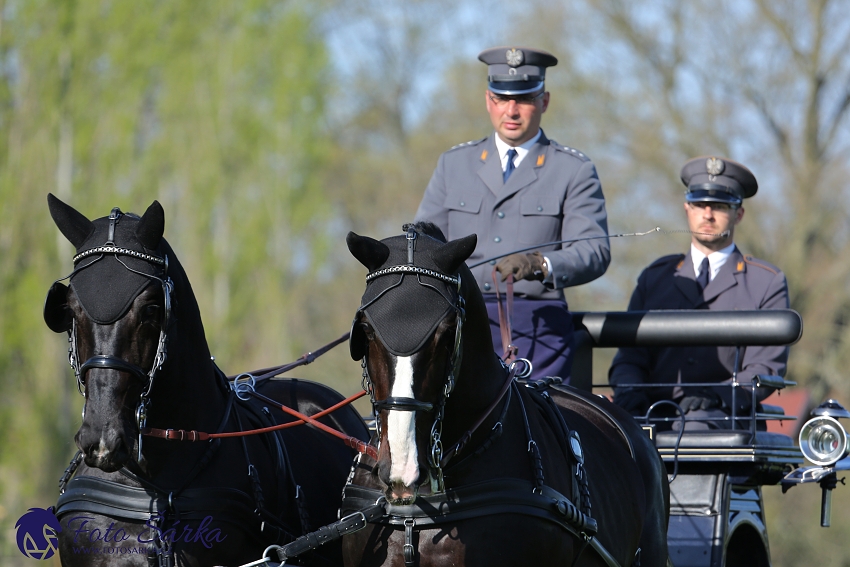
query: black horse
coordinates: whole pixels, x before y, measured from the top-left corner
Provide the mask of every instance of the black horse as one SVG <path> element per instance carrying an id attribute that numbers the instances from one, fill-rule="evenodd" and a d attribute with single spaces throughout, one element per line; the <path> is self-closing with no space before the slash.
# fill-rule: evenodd
<path id="1" fill-rule="evenodd" d="M 308 425 L 260 435 L 190 442 L 206 433 L 241 431 L 293 421 L 272 404 L 260 402 L 248 395 L 244 383 L 238 396 L 211 358 L 194 293 L 175 254 L 163 237 L 165 213 L 157 201 L 140 217 L 114 209 L 109 216 L 92 221 L 50 194 L 49 208 L 56 225 L 77 250 L 69 287 L 58 282 L 50 289 L 45 306 L 45 320 L 52 331 L 69 333 L 71 363 L 85 398 L 82 424 L 74 440 L 81 451 L 63 478 L 56 513 L 60 520 L 59 551 L 63 565 L 239 565 L 259 558 L 268 544 L 282 543 L 336 519 L 340 493 L 351 466 L 352 449 Z M 320 384 L 295 380 L 266 380 L 257 391 L 309 416 L 342 400 L 338 393 Z M 366 440 L 369 433 L 358 414 L 349 405 L 322 419 L 325 424 Z M 315 565 L 340 563 L 340 547 L 327 546 L 306 559 Z M 169 429 L 168 439 L 140 435 L 156 428 Z"/>
<path id="2" fill-rule="evenodd" d="M 387 514 L 366 529 L 343 538 L 345 565 L 464 565 L 468 566 L 521 565 L 591 565 L 659 567 L 668 563 L 666 539 L 669 496 L 663 462 L 649 439 L 631 417 L 606 400 L 567 388 L 547 388 L 545 384 L 519 382 L 494 352 L 483 297 L 464 263 L 477 243 L 474 235 L 446 243 L 442 233 L 430 223 L 405 226 L 406 234 L 379 241 L 349 233 L 348 249 L 369 271 L 366 290 L 353 326 L 350 345 L 353 359 L 363 359 L 364 377 L 370 385 L 377 421 L 378 460 L 361 457 L 344 492 L 342 513 L 351 513 L 385 497 Z"/>

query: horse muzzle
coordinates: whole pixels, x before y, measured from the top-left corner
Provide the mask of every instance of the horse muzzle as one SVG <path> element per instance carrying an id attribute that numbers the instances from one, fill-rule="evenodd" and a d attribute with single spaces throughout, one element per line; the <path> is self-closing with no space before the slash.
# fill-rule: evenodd
<path id="1" fill-rule="evenodd" d="M 386 489 L 386 496 L 389 503 L 393 505 L 412 505 L 418 496 L 418 486 L 406 486 L 400 482 L 394 482 Z"/>

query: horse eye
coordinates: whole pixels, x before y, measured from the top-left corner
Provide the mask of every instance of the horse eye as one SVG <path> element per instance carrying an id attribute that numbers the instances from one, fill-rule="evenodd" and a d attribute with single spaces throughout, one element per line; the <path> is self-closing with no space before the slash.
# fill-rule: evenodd
<path id="1" fill-rule="evenodd" d="M 370 341 L 375 339 L 375 334 L 374 330 L 370 324 L 365 322 L 361 322 L 360 326 L 367 338 Z"/>
<path id="2" fill-rule="evenodd" d="M 150 304 L 145 306 L 142 311 L 142 318 L 144 322 L 157 322 L 159 319 L 160 306 L 154 304 Z"/>

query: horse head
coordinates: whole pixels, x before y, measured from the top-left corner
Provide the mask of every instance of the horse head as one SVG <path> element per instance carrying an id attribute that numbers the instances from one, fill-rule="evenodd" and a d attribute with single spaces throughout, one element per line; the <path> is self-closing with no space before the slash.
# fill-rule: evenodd
<path id="1" fill-rule="evenodd" d="M 84 454 L 86 464 L 110 472 L 117 470 L 132 458 L 143 463 L 139 430 L 144 427 L 149 413 L 152 390 L 157 386 L 157 374 L 166 360 L 169 332 L 176 318 L 171 305 L 175 302 L 173 278 L 184 281 L 185 277 L 164 237 L 164 211 L 155 200 L 141 217 L 114 208 L 109 216 L 92 221 L 54 196 L 49 194 L 48 203 L 52 218 L 61 232 L 75 246 L 74 267 L 68 286 L 56 281 L 48 293 L 44 309 L 44 320 L 54 332 L 69 332 L 70 361 L 85 399 L 82 424 L 75 437 L 76 444 Z"/>
<path id="2" fill-rule="evenodd" d="M 364 377 L 369 382 L 378 425 L 378 476 L 386 488 L 388 501 L 411 504 L 416 498 L 421 484 L 430 481 L 432 488 L 441 483 L 442 432 L 446 419 L 446 404 L 462 375 L 468 373 L 464 352 L 485 353 L 487 368 L 495 360 L 483 300 L 476 284 L 464 262 L 474 250 L 477 240 L 475 234 L 447 243 L 440 230 L 428 222 L 405 226 L 406 233 L 379 241 L 349 232 L 347 240 L 350 251 L 369 271 L 366 290 L 353 324 L 350 342 L 351 358 L 363 361 Z"/>

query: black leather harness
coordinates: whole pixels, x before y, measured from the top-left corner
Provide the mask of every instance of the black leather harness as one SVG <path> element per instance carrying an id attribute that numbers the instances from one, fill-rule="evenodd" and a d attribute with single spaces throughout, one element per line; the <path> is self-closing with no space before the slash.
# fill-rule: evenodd
<path id="1" fill-rule="evenodd" d="M 297 537 L 291 528 L 267 509 L 257 471 L 252 462 L 243 436 L 242 442 L 252 487 L 253 497 L 238 489 L 221 487 L 188 488 L 189 483 L 212 461 L 221 444 L 221 439 L 211 440 L 207 450 L 178 488 L 171 490 L 160 487 L 125 466 L 118 472 L 139 486 L 132 486 L 92 476 L 73 476 L 82 460 L 82 453 L 78 452 L 60 480 L 60 495 L 54 512 L 58 518 L 74 513 L 91 513 L 127 521 L 142 521 L 148 526 L 162 527 L 169 521 L 200 521 L 209 516 L 231 525 L 247 533 L 260 545 L 293 541 Z M 273 445 L 269 447 L 276 459 L 275 476 L 280 480 L 284 475 L 291 483 L 301 525 L 300 533 L 310 532 L 309 518 L 303 502 L 303 492 L 293 477 L 287 450 L 279 432 L 273 432 Z M 170 542 L 159 537 L 163 530 L 151 536 L 149 564 L 159 567 L 174 567 L 174 557 Z M 237 406 L 237 411 L 231 412 L 236 396 L 230 391 L 226 412 L 218 431 L 222 431 L 232 414 L 236 418 L 238 429 L 243 430 L 241 408 L 248 410 L 251 416 L 265 425 L 276 425 L 268 411 L 259 412 L 248 404 Z"/>

